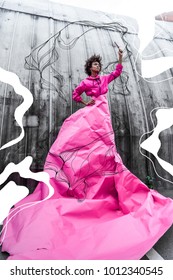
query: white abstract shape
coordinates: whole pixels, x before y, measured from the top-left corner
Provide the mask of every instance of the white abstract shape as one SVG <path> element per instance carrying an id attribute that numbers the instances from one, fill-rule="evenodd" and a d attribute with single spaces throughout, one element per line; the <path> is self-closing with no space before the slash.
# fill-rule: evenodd
<path id="1" fill-rule="evenodd" d="M 156 133 L 153 133 L 150 137 L 143 142 L 142 142 L 140 146 L 144 149 L 153 154 L 153 155 L 157 155 L 158 152 L 161 146 L 161 144 L 160 140 L 156 137 Z"/>
<path id="2" fill-rule="evenodd" d="M 21 129 L 21 134 L 15 139 L 14 139 L 1 147 L 0 150 L 4 149 L 13 145 L 17 143 L 24 138 L 24 130 L 22 122 L 22 119 L 26 111 L 29 109 L 33 102 L 33 97 L 30 91 L 20 83 L 20 81 L 17 75 L 16 74 L 5 70 L 0 67 L 0 81 L 4 83 L 6 83 L 10 85 L 14 88 L 15 92 L 23 97 L 24 100 L 22 104 L 16 108 L 14 116 L 16 121 L 20 127 Z"/>
<path id="3" fill-rule="evenodd" d="M 164 170 L 165 170 L 173 176 L 173 165 L 161 159 L 158 155 L 159 150 L 161 146 L 161 143 L 159 138 L 159 134 L 164 130 L 172 126 L 173 124 L 173 108 L 167 108 L 163 109 L 160 109 L 156 112 L 157 124 L 155 128 L 153 130 L 153 134 L 148 138 L 141 143 L 140 142 L 140 147 L 154 155 L 157 160 Z"/>
<path id="4" fill-rule="evenodd" d="M 50 185 L 49 180 L 49 174 L 46 172 L 41 172 L 33 173 L 30 169 L 30 167 L 32 163 L 32 158 L 31 156 L 27 156 L 24 160 L 17 164 L 12 163 L 12 162 L 8 164 L 4 170 L 0 175 L 0 180 L 1 184 L 6 181 L 7 178 L 13 173 L 18 172 L 22 178 L 29 178 L 34 179 L 34 180 L 43 182 L 48 186 L 49 190 L 49 194 L 47 198 L 49 198 L 53 195 L 54 191 L 53 187 Z"/>
<path id="5" fill-rule="evenodd" d="M 140 13 L 140 17 L 138 14 L 136 17 L 138 24 L 139 28 L 138 35 L 140 42 L 139 50 L 138 50 L 142 55 L 142 53 L 146 47 L 153 39 L 155 32 L 155 22 L 154 17 L 150 14 L 151 15 L 147 15 L 147 21 L 146 19 L 146 15 L 145 12 L 142 16 Z M 147 29 L 147 33 L 146 31 Z"/>
<path id="6" fill-rule="evenodd" d="M 136 41 L 134 36 L 131 43 L 134 48 L 137 52 L 137 54 L 134 60 L 134 68 L 137 75 L 143 78 L 146 82 L 151 83 L 160 83 L 172 79 L 173 77 L 171 76 L 168 78 L 160 80 L 152 81 L 146 79 L 146 78 L 150 78 L 152 75 L 155 76 L 159 74 L 168 69 L 173 67 L 172 61 L 173 59 L 173 57 L 169 57 L 168 62 L 167 64 L 165 60 L 164 64 L 161 60 L 159 61 L 155 64 L 154 59 L 148 60 L 147 59 L 147 58 L 151 58 L 155 55 L 157 55 L 162 52 L 165 51 L 173 52 L 173 50 L 172 50 L 168 48 L 162 48 L 162 50 L 160 50 L 156 51 L 149 55 L 140 55 L 139 50 L 135 44 Z M 119 16 L 119 21 L 125 24 L 125 26 L 130 27 L 130 29 L 136 32 L 134 26 L 128 24 L 128 22 L 120 17 Z M 139 73 L 136 67 L 138 59 L 142 60 L 141 61 L 141 69 L 142 75 Z M 167 57 L 164 57 L 160 59 L 164 59 L 163 60 L 166 58 L 167 60 Z M 146 42 L 145 38 L 144 41 L 145 42 Z M 141 58 L 145 58 L 145 60 L 143 59 Z M 164 67 L 164 69 L 161 68 Z M 150 72 L 151 70 L 151 74 Z"/>
<path id="7" fill-rule="evenodd" d="M 173 67 L 173 57 L 169 57 L 171 56 L 167 57 L 163 57 L 149 60 L 141 60 L 141 66 L 142 76 L 145 78 L 151 78 L 158 75 L 167 70 Z"/>
<path id="8" fill-rule="evenodd" d="M 0 192 L 0 223 L 1 225 L 3 221 L 8 215 L 11 207 L 14 205 L 29 194 L 29 190 L 24 186 L 15 185 L 17 184 L 11 180 L 7 185 L 3 187 L 3 188 Z"/>
<path id="9" fill-rule="evenodd" d="M 1 245 L 4 240 L 7 228 L 8 223 L 20 212 L 27 208 L 31 207 L 35 205 L 43 202 L 51 197 L 54 193 L 54 189 L 49 182 L 50 178 L 48 173 L 43 171 L 44 172 L 40 172 L 34 173 L 29 169 L 32 163 L 32 157 L 28 156 L 21 162 L 19 164 L 9 163 L 5 169 L 0 175 L 0 182 L 4 182 L 9 176 L 11 174 L 15 172 L 19 173 L 21 177 L 26 178 L 30 178 L 40 182 L 40 181 L 45 183 L 47 185 L 48 189 L 48 194 L 44 199 L 39 201 L 26 203 L 15 208 L 11 210 L 10 214 L 7 217 L 7 219 L 0 234 L 3 233 L 3 235 L 1 239 Z M 0 203 L 1 208 L 2 206 Z M 0 211 L 1 211 L 1 209 L 0 207 Z"/>
<path id="10" fill-rule="evenodd" d="M 158 130 L 160 132 L 168 128 L 173 125 L 173 108 L 167 108 L 163 109 L 164 108 L 160 109 L 156 112 L 157 123 L 157 127 L 156 125 L 155 130 Z"/>

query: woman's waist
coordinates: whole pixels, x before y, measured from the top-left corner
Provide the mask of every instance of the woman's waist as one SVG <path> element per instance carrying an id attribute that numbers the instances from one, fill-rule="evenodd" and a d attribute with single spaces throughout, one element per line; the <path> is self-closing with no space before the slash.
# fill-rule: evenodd
<path id="1" fill-rule="evenodd" d="M 107 91 L 90 91 L 86 92 L 86 95 L 88 96 L 95 97 L 93 96 L 98 97 L 99 96 L 107 93 Z"/>

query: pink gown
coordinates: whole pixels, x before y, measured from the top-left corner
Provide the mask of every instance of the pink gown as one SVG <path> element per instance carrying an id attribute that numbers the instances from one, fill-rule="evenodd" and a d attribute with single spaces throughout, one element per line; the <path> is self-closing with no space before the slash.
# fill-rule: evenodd
<path id="1" fill-rule="evenodd" d="M 49 152 L 43 169 L 50 174 L 50 182 L 54 189 L 54 195 L 49 199 L 34 206 L 24 209 L 9 222 L 3 243 L 2 250 L 7 251 L 10 255 L 8 259 L 36 259 L 77 260 L 82 259 L 91 260 L 116 259 L 129 260 L 140 259 L 158 240 L 173 223 L 173 201 L 161 195 L 156 191 L 150 189 L 125 167 L 116 149 L 106 93 L 108 83 L 121 74 L 121 66 L 117 66 L 116 70 L 109 75 L 95 78 L 86 78 L 73 93 L 73 98 L 79 101 L 83 90 L 95 100 L 95 105 L 85 107 L 80 109 L 65 120 L 56 139 Z M 47 186 L 40 182 L 34 192 L 16 205 L 18 206 L 27 203 L 41 200 L 47 196 L 48 192 Z"/>

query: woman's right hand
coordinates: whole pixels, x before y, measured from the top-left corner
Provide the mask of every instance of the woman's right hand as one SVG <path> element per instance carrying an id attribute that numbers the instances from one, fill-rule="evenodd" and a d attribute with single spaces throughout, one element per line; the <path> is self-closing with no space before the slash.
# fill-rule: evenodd
<path id="1" fill-rule="evenodd" d="M 95 100 L 91 99 L 90 101 L 86 103 L 86 106 L 94 105 L 95 104 Z"/>

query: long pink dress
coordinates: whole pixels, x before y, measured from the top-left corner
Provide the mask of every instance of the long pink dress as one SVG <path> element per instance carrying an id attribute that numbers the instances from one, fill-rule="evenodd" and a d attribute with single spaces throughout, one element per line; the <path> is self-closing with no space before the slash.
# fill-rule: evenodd
<path id="1" fill-rule="evenodd" d="M 3 243 L 2 250 L 9 252 L 9 259 L 67 259 L 71 260 L 84 259 L 128 259 L 140 259 L 156 242 L 173 223 L 173 201 L 161 195 L 156 191 L 151 190 L 125 167 L 116 149 L 106 93 L 108 83 L 121 73 L 121 67 L 117 66 L 116 75 L 106 76 L 106 78 L 98 77 L 93 83 L 92 78 L 86 80 L 73 92 L 73 98 L 79 100 L 82 91 L 81 86 L 85 86 L 86 93 L 95 99 L 95 105 L 83 107 L 64 121 L 56 140 L 50 149 L 46 160 L 44 170 L 50 174 L 50 182 L 54 189 L 54 195 L 49 199 L 34 206 L 24 209 L 9 222 Z M 34 192 L 17 204 L 18 206 L 28 202 L 43 200 L 49 192 L 47 186 L 40 182 Z M 90 84 L 94 86 L 93 93 Z"/>

